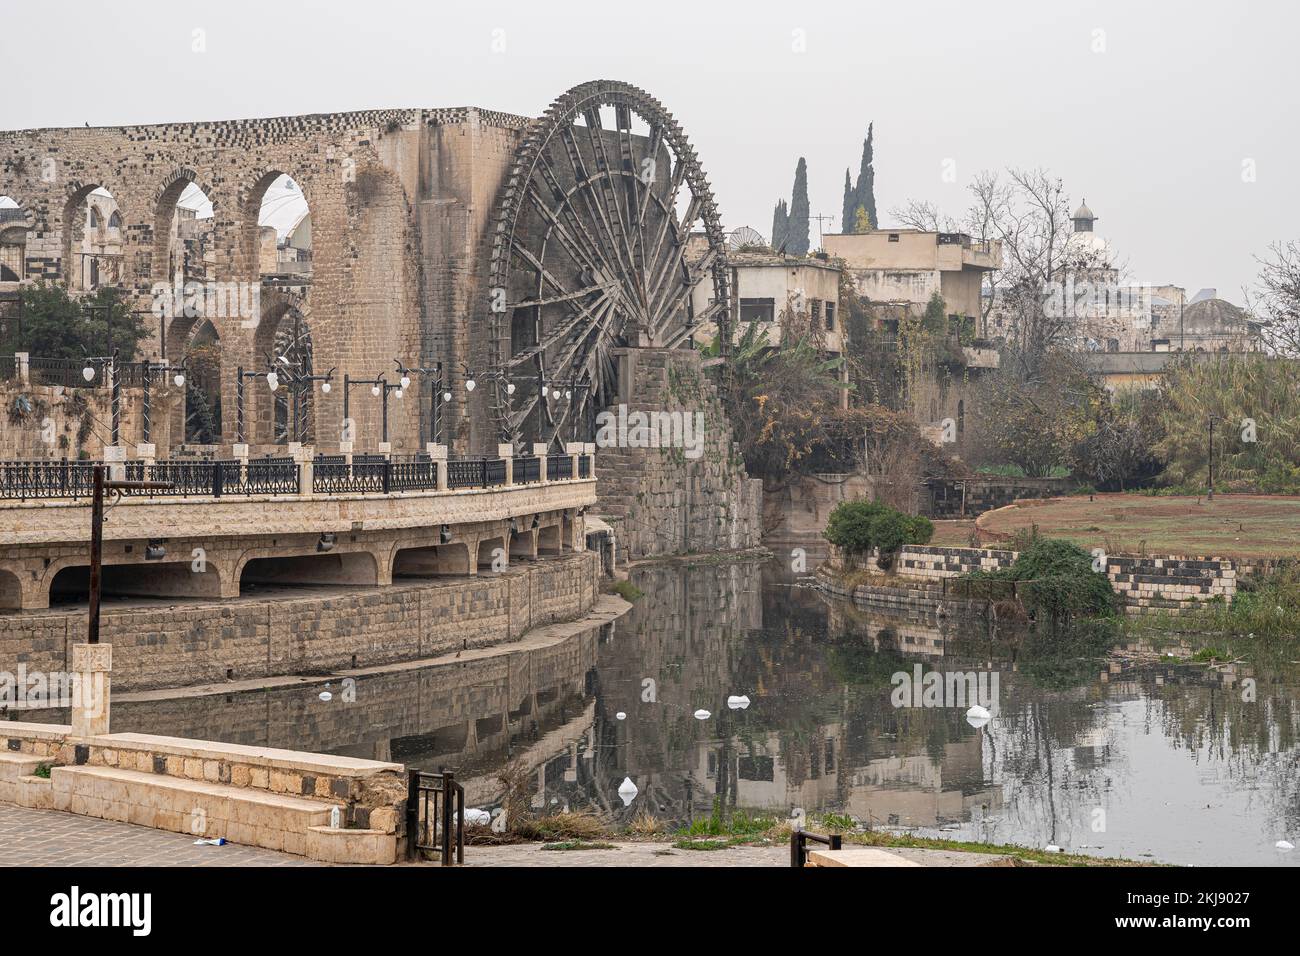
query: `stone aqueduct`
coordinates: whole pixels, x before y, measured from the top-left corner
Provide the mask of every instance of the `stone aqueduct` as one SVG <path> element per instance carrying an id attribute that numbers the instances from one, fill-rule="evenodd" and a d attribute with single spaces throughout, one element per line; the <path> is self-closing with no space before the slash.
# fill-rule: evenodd
<path id="1" fill-rule="evenodd" d="M 100 128 L 0 131 L 0 194 L 14 198 L 27 211 L 26 279 L 69 280 L 75 267 L 73 243 L 85 199 L 98 186 L 111 192 L 123 217 L 123 283 L 136 310 L 149 311 L 154 283 L 169 281 L 166 244 L 178 197 L 191 182 L 198 185 L 212 202 L 216 282 L 259 283 L 257 241 L 259 208 L 268 186 L 283 173 L 300 185 L 311 212 L 313 268 L 307 292 L 264 292 L 256 322 L 237 315 L 212 319 L 222 345 L 222 406 L 235 408 L 235 367 L 261 369 L 278 323 L 289 309 L 298 307 L 311 332 L 315 368 L 372 380 L 380 372 L 394 380 L 394 357 L 412 366 L 442 362 L 453 401 L 443 412 L 443 439 L 459 454 L 496 451 L 484 411 L 468 403 L 485 400 L 459 387 L 468 371 L 486 367 L 486 337 L 474 334 L 486 322 L 487 300 L 481 289 L 492 206 L 529 118 L 464 108 L 382 110 L 263 119 Z M 392 402 L 389 431 L 394 452 L 414 453 L 428 440 L 427 401 Z M 338 442 L 344 389 L 315 395 L 317 428 L 309 441 L 326 451 Z M 380 406 L 366 394 L 351 403 L 360 450 L 378 438 Z M 249 441 L 265 441 L 271 396 L 265 389 L 250 389 L 248 398 Z M 197 319 L 180 316 L 167 320 L 168 355 L 176 355 Z M 162 352 L 156 328 L 144 349 L 155 357 Z M 223 439 L 233 441 L 234 414 L 223 418 Z"/>

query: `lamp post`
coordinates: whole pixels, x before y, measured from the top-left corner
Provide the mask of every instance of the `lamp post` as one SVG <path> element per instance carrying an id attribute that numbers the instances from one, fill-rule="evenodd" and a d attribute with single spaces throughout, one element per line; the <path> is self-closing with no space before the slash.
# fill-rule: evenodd
<path id="1" fill-rule="evenodd" d="M 111 352 L 106 356 L 92 356 L 86 358 L 86 364 L 82 371 L 83 377 L 88 383 L 95 378 L 95 365 L 99 364 L 105 371 L 106 378 L 111 390 L 111 444 L 115 447 L 119 444 L 120 428 L 120 390 L 116 367 L 116 354 Z"/>
<path id="2" fill-rule="evenodd" d="M 430 382 L 430 443 L 439 442 L 441 402 L 450 401 L 450 392 L 444 392 L 443 367 L 441 362 L 436 362 L 433 367 L 405 367 L 399 359 L 394 360 L 399 376 L 399 382 L 403 390 L 411 385 L 411 372 L 433 377 Z"/>
<path id="3" fill-rule="evenodd" d="M 160 374 L 165 375 L 175 371 L 173 382 L 177 388 L 184 388 L 186 381 L 186 368 L 184 362 L 179 366 L 170 366 L 166 362 L 154 363 L 145 362 L 143 367 L 144 371 L 142 383 L 142 437 L 144 443 L 149 444 L 151 440 L 151 381 L 154 374 Z"/>
<path id="4" fill-rule="evenodd" d="M 245 388 L 244 383 L 246 379 L 262 379 L 266 373 L 255 371 L 245 371 L 241 365 L 237 369 L 237 414 L 236 433 L 237 443 L 246 444 L 245 431 Z"/>
<path id="5" fill-rule="evenodd" d="M 382 436 L 381 441 L 386 444 L 389 440 L 388 435 L 388 396 L 390 392 L 397 392 L 396 397 L 400 399 L 403 393 L 404 387 L 401 383 L 395 384 L 388 383 L 387 379 L 381 375 L 372 380 L 354 380 L 345 374 L 344 379 L 344 413 L 345 429 L 350 417 L 350 391 L 352 387 L 363 386 L 369 386 L 371 393 L 374 397 L 381 398 L 382 404 Z"/>
<path id="6" fill-rule="evenodd" d="M 551 380 L 543 379 L 541 385 L 541 393 L 544 400 L 558 399 L 562 393 L 566 402 L 572 403 L 574 391 L 589 389 L 591 384 L 573 379 L 567 380 Z M 576 440 L 577 434 L 577 417 L 571 414 L 570 419 L 571 431 L 570 438 Z"/>

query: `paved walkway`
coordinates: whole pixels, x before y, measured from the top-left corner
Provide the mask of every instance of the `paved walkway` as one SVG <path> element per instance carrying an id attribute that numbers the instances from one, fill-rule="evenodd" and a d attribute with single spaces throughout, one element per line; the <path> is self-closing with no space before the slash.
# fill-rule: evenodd
<path id="1" fill-rule="evenodd" d="M 228 844 L 222 847 L 193 845 L 197 837 L 51 810 L 36 810 L 0 803 L 0 866 L 303 866 L 320 865 L 301 857 L 269 850 Z"/>
<path id="2" fill-rule="evenodd" d="M 625 867 L 790 867 L 789 845 L 764 847 L 756 846 L 738 846 L 715 850 L 686 850 L 674 848 L 670 843 L 618 842 L 613 849 L 570 850 L 542 850 L 542 844 L 534 843 L 499 846 L 466 846 L 466 866 L 564 867 L 569 866 Z M 907 848 L 891 848 L 883 852 L 925 867 L 973 867 L 1007 865 L 1011 858 L 997 855 Z M 821 849 L 814 844 L 809 849 Z"/>

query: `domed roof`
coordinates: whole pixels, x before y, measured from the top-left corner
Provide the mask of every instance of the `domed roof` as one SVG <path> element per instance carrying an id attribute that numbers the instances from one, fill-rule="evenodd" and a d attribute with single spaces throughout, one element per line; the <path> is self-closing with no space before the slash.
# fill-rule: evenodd
<path id="1" fill-rule="evenodd" d="M 1086 200 L 1084 200 L 1079 208 L 1074 213 L 1072 219 L 1082 219 L 1094 220 L 1098 219 L 1086 204 Z"/>

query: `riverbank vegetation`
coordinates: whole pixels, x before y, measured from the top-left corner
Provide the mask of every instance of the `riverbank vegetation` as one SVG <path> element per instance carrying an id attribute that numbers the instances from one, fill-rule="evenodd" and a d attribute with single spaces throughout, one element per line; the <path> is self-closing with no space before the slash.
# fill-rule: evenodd
<path id="1" fill-rule="evenodd" d="M 827 540 L 850 554 L 863 554 L 877 549 L 883 557 L 891 555 L 907 544 L 920 545 L 928 543 L 934 532 L 934 525 L 927 517 L 906 514 L 883 503 L 861 499 L 841 502 L 831 511 L 824 534 Z"/>
<path id="2" fill-rule="evenodd" d="M 1081 618 L 1110 618 L 1116 615 L 1116 597 L 1105 572 L 1093 569 L 1093 556 L 1069 541 L 1039 537 L 1035 535 L 1021 548 L 1015 561 L 1009 566 L 989 571 L 975 571 L 958 579 L 971 596 L 979 596 L 983 591 L 990 601 L 1014 601 L 1037 621 L 1047 623 L 1053 630 Z"/>

